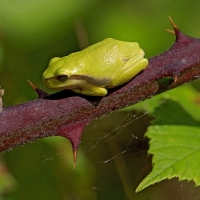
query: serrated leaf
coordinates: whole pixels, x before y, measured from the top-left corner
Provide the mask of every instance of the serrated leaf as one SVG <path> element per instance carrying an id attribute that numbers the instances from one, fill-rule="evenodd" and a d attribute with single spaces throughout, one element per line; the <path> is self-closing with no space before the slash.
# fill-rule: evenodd
<path id="1" fill-rule="evenodd" d="M 138 192 L 148 186 L 161 181 L 165 179 L 170 179 L 177 176 L 181 180 L 194 180 L 196 185 L 200 185 L 200 172 L 199 168 L 200 164 L 200 128 L 196 127 L 182 126 L 151 126 L 148 131 L 147 135 L 150 139 L 151 137 L 149 154 L 154 154 L 153 159 L 153 164 L 154 164 L 152 172 L 141 182 L 136 191 Z"/>
<path id="2" fill-rule="evenodd" d="M 177 177 L 181 180 L 193 180 L 196 185 L 200 185 L 200 172 L 199 168 L 200 164 L 200 129 L 199 122 L 196 121 L 187 113 L 184 110 L 178 103 L 168 100 L 161 106 L 157 108 L 153 114 L 157 117 L 153 122 L 153 125 L 148 128 L 146 135 L 150 140 L 150 148 L 148 153 L 153 154 L 153 169 L 151 173 L 141 182 L 136 191 L 136 192 L 140 191 L 148 186 L 161 181 L 165 179 L 169 179 Z"/>

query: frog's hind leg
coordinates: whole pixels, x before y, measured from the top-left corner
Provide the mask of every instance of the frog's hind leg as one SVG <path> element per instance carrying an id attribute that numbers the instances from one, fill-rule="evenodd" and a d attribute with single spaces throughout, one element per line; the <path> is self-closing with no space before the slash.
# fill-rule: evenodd
<path id="1" fill-rule="evenodd" d="M 84 95 L 95 96 L 105 96 L 107 94 L 107 90 L 105 88 L 97 87 L 93 87 L 91 88 L 90 86 L 90 90 L 83 89 L 79 88 L 73 89 L 74 92 L 79 93 Z"/>
<path id="2" fill-rule="evenodd" d="M 140 72 L 146 68 L 148 64 L 148 60 L 145 58 L 141 58 L 136 61 L 135 59 L 131 59 L 125 63 L 125 64 L 116 75 L 112 80 L 107 87 L 108 88 L 112 88 L 123 84 L 129 81 L 130 80 Z"/>

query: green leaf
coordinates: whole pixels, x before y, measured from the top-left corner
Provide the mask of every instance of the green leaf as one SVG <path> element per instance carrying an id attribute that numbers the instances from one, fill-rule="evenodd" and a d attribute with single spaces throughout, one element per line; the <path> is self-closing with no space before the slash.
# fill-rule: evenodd
<path id="1" fill-rule="evenodd" d="M 144 101 L 132 106 L 134 109 L 139 110 L 143 110 L 151 112 L 153 112 L 156 107 L 161 103 L 167 99 L 170 99 L 175 100 L 194 118 L 198 120 L 200 120 L 200 114 L 199 116 L 200 108 L 200 94 L 191 84 L 187 84 L 182 86 L 164 93 L 163 93 L 152 98 Z"/>
<path id="2" fill-rule="evenodd" d="M 195 181 L 195 185 L 200 185 L 200 172 L 199 168 L 200 164 L 200 129 L 199 122 L 194 120 L 179 104 L 171 100 L 168 100 L 161 106 L 157 108 L 153 114 L 156 118 L 153 122 L 152 126 L 149 127 L 146 135 L 150 140 L 150 148 L 148 152 L 149 154 L 153 154 L 153 170 L 139 185 L 136 192 L 140 191 L 148 186 L 161 181 L 165 179 L 169 179 L 177 177 L 181 180 Z"/>
<path id="3" fill-rule="evenodd" d="M 185 125 L 196 126 L 200 126 L 200 123 L 194 119 L 191 115 L 186 112 L 183 107 L 178 104 L 180 103 L 168 99 L 160 106 L 156 108 L 152 114 L 155 118 L 152 122 L 152 125 Z"/>
<path id="4" fill-rule="evenodd" d="M 179 102 L 179 103 L 185 110 L 187 112 L 195 119 L 198 120 L 200 120 L 200 114 L 199 116 L 200 108 L 200 95 L 199 91 L 194 88 L 191 84 L 187 84 L 185 85 L 180 87 L 176 89 L 171 90 L 168 92 L 167 93 L 170 97 L 170 98 L 175 100 Z"/>

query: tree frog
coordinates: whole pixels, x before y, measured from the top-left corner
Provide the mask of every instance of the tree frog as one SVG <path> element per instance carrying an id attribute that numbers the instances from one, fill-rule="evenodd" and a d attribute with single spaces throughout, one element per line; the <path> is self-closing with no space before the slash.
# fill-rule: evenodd
<path id="1" fill-rule="evenodd" d="M 43 81 L 45 86 L 49 88 L 56 89 L 69 89 L 77 93 L 80 93 L 84 95 L 97 96 L 105 96 L 107 93 L 107 88 L 113 88 L 127 82 L 148 66 L 148 60 L 144 56 L 144 51 L 140 47 L 138 43 L 134 42 L 128 42 L 116 40 L 111 38 L 106 39 L 88 47 L 81 51 L 73 53 L 61 58 L 57 57 L 51 59 L 48 68 L 44 71 L 43 76 Z"/>

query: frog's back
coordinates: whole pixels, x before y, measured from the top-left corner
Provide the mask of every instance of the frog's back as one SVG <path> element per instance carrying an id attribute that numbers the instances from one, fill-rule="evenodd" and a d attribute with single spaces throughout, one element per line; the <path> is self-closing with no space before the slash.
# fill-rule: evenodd
<path id="1" fill-rule="evenodd" d="M 67 62 L 72 64 L 73 65 L 78 69 L 78 74 L 83 75 L 94 77 L 98 76 L 98 78 L 107 78 L 106 75 L 110 78 L 110 74 L 113 74 L 114 77 L 116 73 L 117 73 L 127 60 L 129 59 L 136 54 L 137 54 L 139 47 L 138 43 L 134 42 L 126 42 L 117 40 L 110 38 L 108 38 L 104 40 L 88 47 L 80 52 L 73 53 L 68 56 Z"/>

